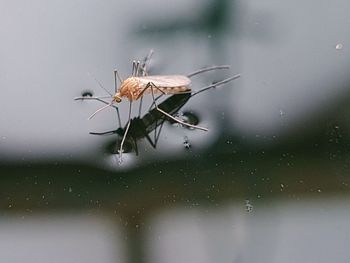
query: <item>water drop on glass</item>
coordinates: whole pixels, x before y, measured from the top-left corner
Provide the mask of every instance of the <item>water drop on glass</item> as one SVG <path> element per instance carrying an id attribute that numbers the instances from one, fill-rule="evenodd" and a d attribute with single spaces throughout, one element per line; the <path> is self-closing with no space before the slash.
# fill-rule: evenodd
<path id="1" fill-rule="evenodd" d="M 343 44 L 339 43 L 335 46 L 336 50 L 342 50 L 343 48 Z"/>

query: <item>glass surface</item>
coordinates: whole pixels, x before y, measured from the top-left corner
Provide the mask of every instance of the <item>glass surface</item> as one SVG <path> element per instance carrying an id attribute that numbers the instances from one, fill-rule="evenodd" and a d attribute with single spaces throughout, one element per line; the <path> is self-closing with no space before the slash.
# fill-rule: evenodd
<path id="1" fill-rule="evenodd" d="M 12 258 L 21 263 L 26 255 L 34 255 L 28 262 L 47 262 L 47 257 L 61 257 L 62 261 L 74 255 L 101 262 L 253 262 L 330 262 L 346 262 L 350 255 L 345 246 L 348 234 L 349 142 L 348 106 L 350 76 L 348 72 L 350 59 L 348 2 L 344 0 L 314 2 L 238 0 L 140 1 L 5 1 L 0 2 L 1 45 L 0 52 L 0 242 L 1 262 L 9 262 Z M 106 105 L 100 101 L 74 98 L 100 96 L 108 104 L 116 93 L 113 71 L 117 69 L 122 82 L 132 75 L 133 60 L 141 62 L 136 77 L 160 75 L 172 75 L 169 85 L 153 90 L 158 106 L 171 116 L 166 116 L 154 107 L 151 89 L 145 90 L 141 110 L 138 100 L 133 101 L 129 119 L 129 103 L 126 97 L 87 120 L 98 109 Z M 230 69 L 218 69 L 191 76 L 191 86 L 173 75 L 186 75 L 212 65 L 230 65 Z M 49 244 L 46 257 L 36 257 L 41 246 Z M 80 251 L 75 252 L 66 247 L 62 234 Z M 152 49 L 155 53 L 147 61 L 147 70 L 142 70 L 143 60 Z M 172 118 L 208 129 L 197 129 L 177 122 Z M 181 85 L 191 89 L 191 93 L 178 94 Z M 126 132 L 124 146 L 120 147 L 123 136 Z M 117 77 L 117 92 L 121 86 Z M 19 254 L 13 258 L 12 250 Z"/>

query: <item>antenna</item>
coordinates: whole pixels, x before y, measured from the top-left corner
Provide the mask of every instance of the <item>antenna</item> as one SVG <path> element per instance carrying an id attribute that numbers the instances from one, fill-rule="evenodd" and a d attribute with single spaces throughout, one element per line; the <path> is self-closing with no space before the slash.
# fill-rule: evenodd
<path id="1" fill-rule="evenodd" d="M 110 92 L 105 88 L 103 86 L 93 75 L 88 72 L 89 76 L 93 78 L 100 87 L 105 91 L 112 97 L 113 97 L 113 94 Z"/>

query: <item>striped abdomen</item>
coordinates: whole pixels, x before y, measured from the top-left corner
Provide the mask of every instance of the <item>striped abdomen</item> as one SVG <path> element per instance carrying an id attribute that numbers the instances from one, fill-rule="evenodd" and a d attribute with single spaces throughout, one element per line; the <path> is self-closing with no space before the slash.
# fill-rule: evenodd
<path id="1" fill-rule="evenodd" d="M 166 94 L 177 94 L 186 92 L 191 91 L 190 84 L 192 83 L 188 77 L 181 75 L 154 75 L 156 76 L 135 77 L 131 77 L 125 80 L 122 84 L 120 88 L 120 95 L 126 97 L 130 100 L 134 100 L 138 99 L 141 93 L 144 92 L 142 95 L 151 93 L 153 88 L 153 93 L 158 94 L 163 92 Z M 154 84 L 145 89 L 149 83 Z"/>

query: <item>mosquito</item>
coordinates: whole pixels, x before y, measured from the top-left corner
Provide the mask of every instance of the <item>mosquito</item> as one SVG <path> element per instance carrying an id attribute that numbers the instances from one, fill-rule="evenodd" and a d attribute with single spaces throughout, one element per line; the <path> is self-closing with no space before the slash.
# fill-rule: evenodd
<path id="1" fill-rule="evenodd" d="M 127 137 L 132 145 L 132 147 L 135 151 L 136 155 L 138 155 L 138 150 L 137 141 L 146 138 L 147 140 L 153 148 L 156 148 L 164 122 L 167 120 L 167 117 L 165 116 L 155 108 L 151 106 L 151 107 L 147 113 L 141 117 L 140 116 L 132 118 L 130 121 L 130 127 L 128 132 Z M 175 94 L 158 104 L 158 107 L 172 115 L 176 114 L 189 100 L 191 98 L 196 95 L 209 89 L 215 88 L 227 83 L 239 77 L 241 75 L 235 75 L 235 76 L 225 79 L 202 88 L 199 90 L 193 93 Z M 122 128 L 121 125 L 118 129 L 109 131 L 101 132 L 90 132 L 90 134 L 95 135 L 111 135 L 116 134 L 123 138 L 126 128 L 127 127 Z M 154 135 L 153 141 L 150 135 L 153 131 Z M 158 126 L 160 126 L 158 132 L 157 130 Z"/>
<path id="2" fill-rule="evenodd" d="M 98 100 L 106 104 L 106 105 L 96 110 L 89 118 L 89 119 L 93 118 L 96 114 L 109 107 L 113 107 L 117 109 L 118 116 L 119 116 L 119 109 L 114 105 L 121 102 L 123 97 L 129 100 L 129 107 L 128 120 L 119 150 L 120 158 L 123 151 L 123 145 L 129 130 L 131 122 L 131 117 L 132 103 L 135 101 L 140 100 L 140 107 L 141 109 L 142 99 L 145 94 L 151 94 L 153 101 L 154 108 L 168 118 L 184 126 L 205 131 L 209 131 L 207 128 L 191 124 L 181 120 L 173 116 L 159 107 L 156 100 L 163 95 L 168 95 L 192 93 L 191 84 L 191 77 L 198 74 L 209 71 L 219 69 L 226 69 L 230 67 L 226 65 L 220 66 L 214 66 L 201 69 L 187 75 L 147 75 L 147 65 L 153 53 L 152 49 L 142 64 L 138 61 L 133 61 L 132 68 L 132 72 L 131 76 L 124 80 L 121 79 L 117 70 L 114 70 L 114 81 L 115 93 L 114 95 L 106 89 L 97 81 L 100 87 L 104 89 L 110 96 L 113 99 L 109 102 L 102 99 L 104 97 L 89 97 L 91 98 L 81 97 L 75 98 L 75 100 L 93 99 Z M 160 93 L 162 94 L 156 99 L 154 95 Z M 120 84 L 119 90 L 117 84 L 117 79 L 119 80 Z M 118 118 L 121 124 L 120 117 Z"/>

